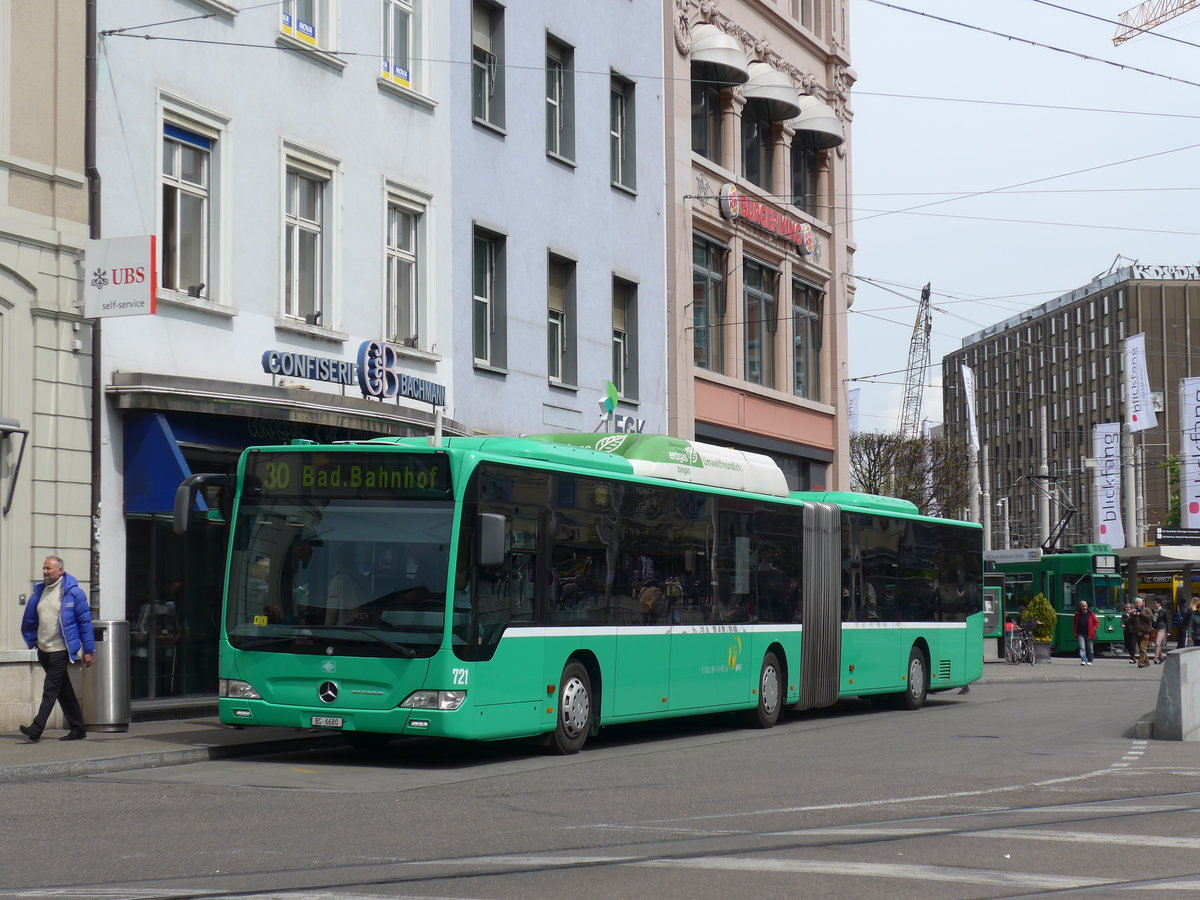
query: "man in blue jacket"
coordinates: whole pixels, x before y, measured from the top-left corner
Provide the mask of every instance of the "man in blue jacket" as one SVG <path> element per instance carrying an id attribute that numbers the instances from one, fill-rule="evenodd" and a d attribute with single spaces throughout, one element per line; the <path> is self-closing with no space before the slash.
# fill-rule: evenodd
<path id="1" fill-rule="evenodd" d="M 73 576 L 65 573 L 63 561 L 52 555 L 43 562 L 43 584 L 36 586 L 24 612 L 21 628 L 28 649 L 36 648 L 38 660 L 45 672 L 43 695 L 38 713 L 30 725 L 20 725 L 19 730 L 33 743 L 39 740 L 56 702 L 61 705 L 69 730 L 60 740 L 78 740 L 86 737 L 82 710 L 68 675 L 69 666 L 80 658 L 81 651 L 84 667 L 90 667 L 93 661 L 94 639 L 90 607 L 86 596 Z"/>

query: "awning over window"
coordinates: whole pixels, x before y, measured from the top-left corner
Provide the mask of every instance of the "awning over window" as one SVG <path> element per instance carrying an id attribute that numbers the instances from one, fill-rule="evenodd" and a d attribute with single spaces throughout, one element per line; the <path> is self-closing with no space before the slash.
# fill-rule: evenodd
<path id="1" fill-rule="evenodd" d="M 743 86 L 743 93 L 748 102 L 758 102 L 764 104 L 768 118 L 772 121 L 784 121 L 796 117 L 801 111 L 799 103 L 800 97 L 788 76 L 763 62 L 752 62 L 749 66 L 749 81 Z"/>
<path id="2" fill-rule="evenodd" d="M 125 418 L 123 439 L 124 451 L 124 504 L 126 514 L 173 513 L 175 492 L 181 482 L 192 473 L 183 457 L 171 428 L 163 415 L 153 413 L 146 415 L 132 415 Z"/>
<path id="3" fill-rule="evenodd" d="M 749 78 L 749 63 L 735 39 L 721 31 L 714 25 L 703 23 L 692 29 L 690 58 L 694 76 L 724 86 L 745 84 Z"/>
<path id="4" fill-rule="evenodd" d="M 831 107 L 810 94 L 799 96 L 800 113 L 793 124 L 797 133 L 805 132 L 816 149 L 822 150 L 834 148 L 845 142 L 845 138 L 842 124 Z"/>

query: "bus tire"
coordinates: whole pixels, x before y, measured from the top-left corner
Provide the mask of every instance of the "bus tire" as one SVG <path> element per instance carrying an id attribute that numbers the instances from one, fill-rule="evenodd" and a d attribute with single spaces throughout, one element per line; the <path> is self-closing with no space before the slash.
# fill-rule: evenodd
<path id="1" fill-rule="evenodd" d="M 766 729 L 774 726 L 780 718 L 783 698 L 781 669 L 776 655 L 772 652 L 767 652 L 764 656 L 759 678 L 757 695 L 758 701 L 754 709 L 748 710 L 745 715 L 745 722 L 750 727 Z"/>
<path id="2" fill-rule="evenodd" d="M 385 733 L 365 732 L 352 732 L 344 732 L 342 736 L 351 747 L 360 751 L 380 751 L 387 747 L 395 735 Z"/>
<path id="3" fill-rule="evenodd" d="M 923 653 L 918 647 L 914 646 L 911 651 L 908 665 L 906 687 L 904 691 L 899 698 L 901 708 L 917 711 L 923 706 L 928 690 L 928 667 Z"/>
<path id="4" fill-rule="evenodd" d="M 592 724 L 592 688 L 587 670 L 577 659 L 570 659 L 565 666 L 560 680 L 557 725 L 550 737 L 550 749 L 558 754 L 567 755 L 577 753 L 586 742 Z"/>

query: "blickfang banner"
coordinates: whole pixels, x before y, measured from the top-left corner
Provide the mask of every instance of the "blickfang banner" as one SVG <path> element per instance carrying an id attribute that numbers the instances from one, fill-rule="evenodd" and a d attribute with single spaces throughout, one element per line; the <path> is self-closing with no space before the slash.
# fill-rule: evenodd
<path id="1" fill-rule="evenodd" d="M 1125 421 L 1131 433 L 1157 427 L 1157 418 L 1153 407 L 1146 365 L 1145 348 L 1145 333 L 1138 333 L 1127 338 L 1124 343 L 1124 358 L 1126 376 L 1125 387 Z"/>
<path id="2" fill-rule="evenodd" d="M 848 391 L 848 425 L 850 433 L 857 433 L 859 430 L 859 405 L 861 388 L 855 388 Z"/>
<path id="3" fill-rule="evenodd" d="M 976 421 L 975 398 L 975 382 L 973 370 L 964 365 L 960 367 L 964 390 L 968 423 L 970 449 L 975 453 L 979 453 L 980 445 Z"/>
<path id="4" fill-rule="evenodd" d="M 1200 377 L 1181 379 L 1180 386 L 1181 468 L 1180 476 L 1181 524 L 1184 528 L 1200 528 Z"/>
<path id="5" fill-rule="evenodd" d="M 1095 534 L 1097 543 L 1105 543 L 1117 548 L 1126 546 L 1120 508 L 1120 456 L 1121 422 L 1094 425 L 1093 455 L 1097 464 L 1093 482 Z"/>

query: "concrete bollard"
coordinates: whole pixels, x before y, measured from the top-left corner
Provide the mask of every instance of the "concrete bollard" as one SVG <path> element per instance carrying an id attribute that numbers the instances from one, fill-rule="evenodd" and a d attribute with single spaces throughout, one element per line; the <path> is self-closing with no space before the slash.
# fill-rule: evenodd
<path id="1" fill-rule="evenodd" d="M 1153 726 L 1153 738 L 1160 740 L 1200 741 L 1200 652 L 1200 647 L 1190 647 L 1180 650 L 1173 650 L 1168 653 L 1161 679 Z"/>

